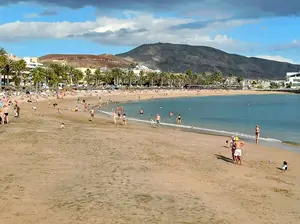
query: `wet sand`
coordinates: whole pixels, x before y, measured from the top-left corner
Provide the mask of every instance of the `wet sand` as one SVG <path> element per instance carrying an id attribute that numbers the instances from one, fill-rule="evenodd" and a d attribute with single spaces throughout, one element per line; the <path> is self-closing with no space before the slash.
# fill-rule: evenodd
<path id="1" fill-rule="evenodd" d="M 229 223 L 300 223 L 300 199 L 299 154 L 268 147 L 246 144 L 243 151 L 244 160 L 242 167 L 232 163 L 230 150 L 225 143 L 226 138 L 222 137 L 185 132 L 168 128 L 152 128 L 148 125 L 133 123 L 124 126 L 120 124 L 114 125 L 110 119 L 97 114 L 93 122 L 89 121 L 89 114 L 82 112 L 70 112 L 70 108 L 76 106 L 76 98 L 73 99 L 51 101 L 57 102 L 64 114 L 57 114 L 57 109 L 49 108 L 46 101 L 32 104 L 28 103 L 21 104 L 21 118 L 6 126 L 0 125 L 1 148 L 0 153 L 0 223 L 8 224 L 31 223 L 83 223 L 87 224 L 102 223 Z M 110 99 L 114 101 L 137 100 L 139 96 L 132 94 L 103 95 L 103 101 Z M 162 93 L 141 94 L 141 100 L 153 98 L 195 95 L 189 93 L 170 93 L 166 96 Z M 288 161 L 289 170 L 285 172 L 278 170 L 284 160 Z M 97 104 L 99 98 L 85 96 L 88 103 Z M 59 129 L 61 122 L 65 122 L 65 129 Z M 37 112 L 32 111 L 32 105 L 37 105 Z M 69 110 L 63 110 L 66 106 Z"/>

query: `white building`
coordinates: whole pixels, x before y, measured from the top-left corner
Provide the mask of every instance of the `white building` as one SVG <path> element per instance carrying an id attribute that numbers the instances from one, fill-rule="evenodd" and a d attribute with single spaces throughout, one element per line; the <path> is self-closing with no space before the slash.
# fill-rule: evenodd
<path id="1" fill-rule="evenodd" d="M 142 71 L 144 74 L 152 72 L 160 73 L 162 71 L 158 70 L 153 70 L 147 67 L 147 66 L 142 65 L 138 65 L 133 69 L 131 70 L 133 71 L 135 75 L 139 75 Z"/>
<path id="2" fill-rule="evenodd" d="M 38 62 L 38 58 L 36 57 L 24 57 L 23 59 L 26 63 L 26 68 L 31 69 L 32 69 L 43 66 L 44 65 Z"/>
<path id="3" fill-rule="evenodd" d="M 300 71 L 298 72 L 287 72 L 286 75 L 286 82 L 287 84 L 291 84 L 291 88 L 300 88 Z"/>
<path id="4" fill-rule="evenodd" d="M 7 58 L 12 61 L 17 61 L 21 59 L 21 58 L 18 57 L 10 53 L 8 55 L 7 53 Z"/>

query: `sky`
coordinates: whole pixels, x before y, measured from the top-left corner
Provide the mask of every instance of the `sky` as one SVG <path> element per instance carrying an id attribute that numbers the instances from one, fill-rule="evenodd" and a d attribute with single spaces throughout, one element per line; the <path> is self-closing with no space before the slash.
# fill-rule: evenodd
<path id="1" fill-rule="evenodd" d="M 300 0 L 294 0 L 277 1 L 271 0 L 139 0 L 21 0 L 0 0 L 0 47 L 4 48 L 9 52 L 20 57 L 31 56 L 40 56 L 53 53 L 99 54 L 107 53 L 114 54 L 126 52 L 140 45 L 160 42 L 165 43 L 184 44 L 213 47 L 231 53 L 293 63 L 300 64 Z"/>

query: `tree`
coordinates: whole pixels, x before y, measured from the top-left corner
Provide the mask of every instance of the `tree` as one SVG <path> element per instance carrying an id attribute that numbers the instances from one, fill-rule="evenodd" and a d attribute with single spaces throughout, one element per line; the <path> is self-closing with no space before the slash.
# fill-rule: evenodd
<path id="1" fill-rule="evenodd" d="M 193 74 L 192 69 L 188 69 L 186 72 L 187 79 L 189 80 L 189 85 L 192 85 L 193 79 Z"/>
<path id="2" fill-rule="evenodd" d="M 13 81 L 14 80 L 16 86 L 20 86 L 21 83 L 24 83 L 24 85 L 26 84 L 28 76 L 28 73 L 24 73 L 24 69 L 25 70 L 27 65 L 25 61 L 22 59 L 12 63 L 12 69 L 13 69 L 15 73 L 13 77 Z"/>
<path id="3" fill-rule="evenodd" d="M 89 86 L 90 85 L 92 84 L 92 77 L 93 79 L 92 74 L 92 73 L 90 69 L 87 69 L 85 72 L 85 80 Z"/>
<path id="4" fill-rule="evenodd" d="M 78 69 L 74 69 L 72 78 L 72 82 L 77 85 L 78 85 L 79 81 L 83 79 L 84 75 L 82 71 Z"/>
<path id="5" fill-rule="evenodd" d="M 132 86 L 132 82 L 134 82 L 137 76 L 136 76 L 132 70 L 131 70 L 127 72 L 127 77 L 129 85 L 130 88 Z"/>
<path id="6" fill-rule="evenodd" d="M 151 86 L 152 88 L 154 85 L 154 81 L 156 76 L 157 78 L 158 74 L 154 72 L 151 72 L 147 74 L 147 76 L 149 83 Z"/>
<path id="7" fill-rule="evenodd" d="M 281 86 L 279 83 L 271 82 L 270 85 L 270 89 L 279 89 Z"/>
<path id="8" fill-rule="evenodd" d="M 41 82 L 45 80 L 46 74 L 46 72 L 44 68 L 38 67 L 34 69 L 33 69 L 31 73 L 32 75 L 32 80 L 34 83 L 36 92 L 38 92 L 40 90 Z"/>
<path id="9" fill-rule="evenodd" d="M 96 69 L 94 73 L 93 79 L 94 79 L 96 87 L 97 85 L 98 87 L 101 80 L 101 74 L 102 76 L 100 69 Z"/>
<path id="10" fill-rule="evenodd" d="M 286 88 L 291 88 L 292 86 L 292 82 L 288 83 L 286 83 Z"/>
<path id="11" fill-rule="evenodd" d="M 239 85 L 244 79 L 242 76 L 238 76 L 236 79 L 236 80 L 238 83 Z"/>
<path id="12" fill-rule="evenodd" d="M 47 85 L 48 85 L 54 89 L 57 89 L 58 88 L 59 78 L 58 74 L 57 74 L 53 68 L 49 67 L 45 70 L 45 72 Z"/>
<path id="13" fill-rule="evenodd" d="M 121 79 L 123 74 L 122 71 L 118 68 L 114 68 L 116 69 L 112 69 L 111 73 L 113 78 L 114 78 L 114 83 L 115 85 L 119 85 L 120 84 L 119 80 L 120 82 L 120 77 Z"/>
<path id="14" fill-rule="evenodd" d="M 0 48 L 0 89 L 1 91 L 2 83 L 2 77 L 5 67 L 7 63 L 8 58 L 7 57 L 7 53 L 4 48 Z"/>
<path id="15" fill-rule="evenodd" d="M 101 76 L 101 81 L 105 82 L 104 83 L 109 85 L 114 83 L 114 79 L 111 72 L 107 71 L 104 73 L 105 74 Z"/>
<path id="16" fill-rule="evenodd" d="M 70 80 L 68 74 L 68 67 L 66 66 L 54 63 L 53 63 L 49 65 L 49 69 L 47 72 L 47 74 L 49 78 L 49 83 L 52 87 L 57 88 L 59 83 L 64 83 L 66 84 L 70 82 Z"/>

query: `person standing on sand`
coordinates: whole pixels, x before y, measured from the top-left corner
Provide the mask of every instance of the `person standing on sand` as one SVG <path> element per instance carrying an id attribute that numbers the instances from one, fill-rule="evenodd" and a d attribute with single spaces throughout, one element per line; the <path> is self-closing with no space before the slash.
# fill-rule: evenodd
<path id="1" fill-rule="evenodd" d="M 91 121 L 94 117 L 94 111 L 93 107 L 90 111 L 91 119 Z"/>
<path id="2" fill-rule="evenodd" d="M 17 113 L 18 115 L 18 119 L 20 116 L 20 108 L 18 104 L 16 104 Z"/>
<path id="3" fill-rule="evenodd" d="M 2 120 L 4 120 L 4 124 L 8 124 L 9 122 L 9 117 L 8 119 L 9 113 L 9 107 L 6 105 L 3 106 L 4 119 Z"/>
<path id="4" fill-rule="evenodd" d="M 157 126 L 161 126 L 160 125 L 161 118 L 159 114 L 157 114 L 156 117 L 156 122 Z"/>
<path id="5" fill-rule="evenodd" d="M 256 125 L 255 132 L 256 140 L 256 144 L 260 143 L 259 142 L 260 133 L 260 129 L 258 125 Z"/>
<path id="6" fill-rule="evenodd" d="M 115 110 L 113 110 L 112 113 L 112 117 L 114 124 L 117 124 L 116 118 L 117 116 Z"/>
<path id="7" fill-rule="evenodd" d="M 122 117 L 123 125 L 127 125 L 126 114 L 123 114 Z"/>
<path id="8" fill-rule="evenodd" d="M 243 142 L 236 138 L 234 143 L 235 149 L 234 155 L 234 159 L 237 164 L 242 165 L 242 148 L 244 144 Z"/>
<path id="9" fill-rule="evenodd" d="M 182 119 L 180 114 L 178 114 L 177 119 L 177 125 L 181 125 L 182 123 Z"/>

